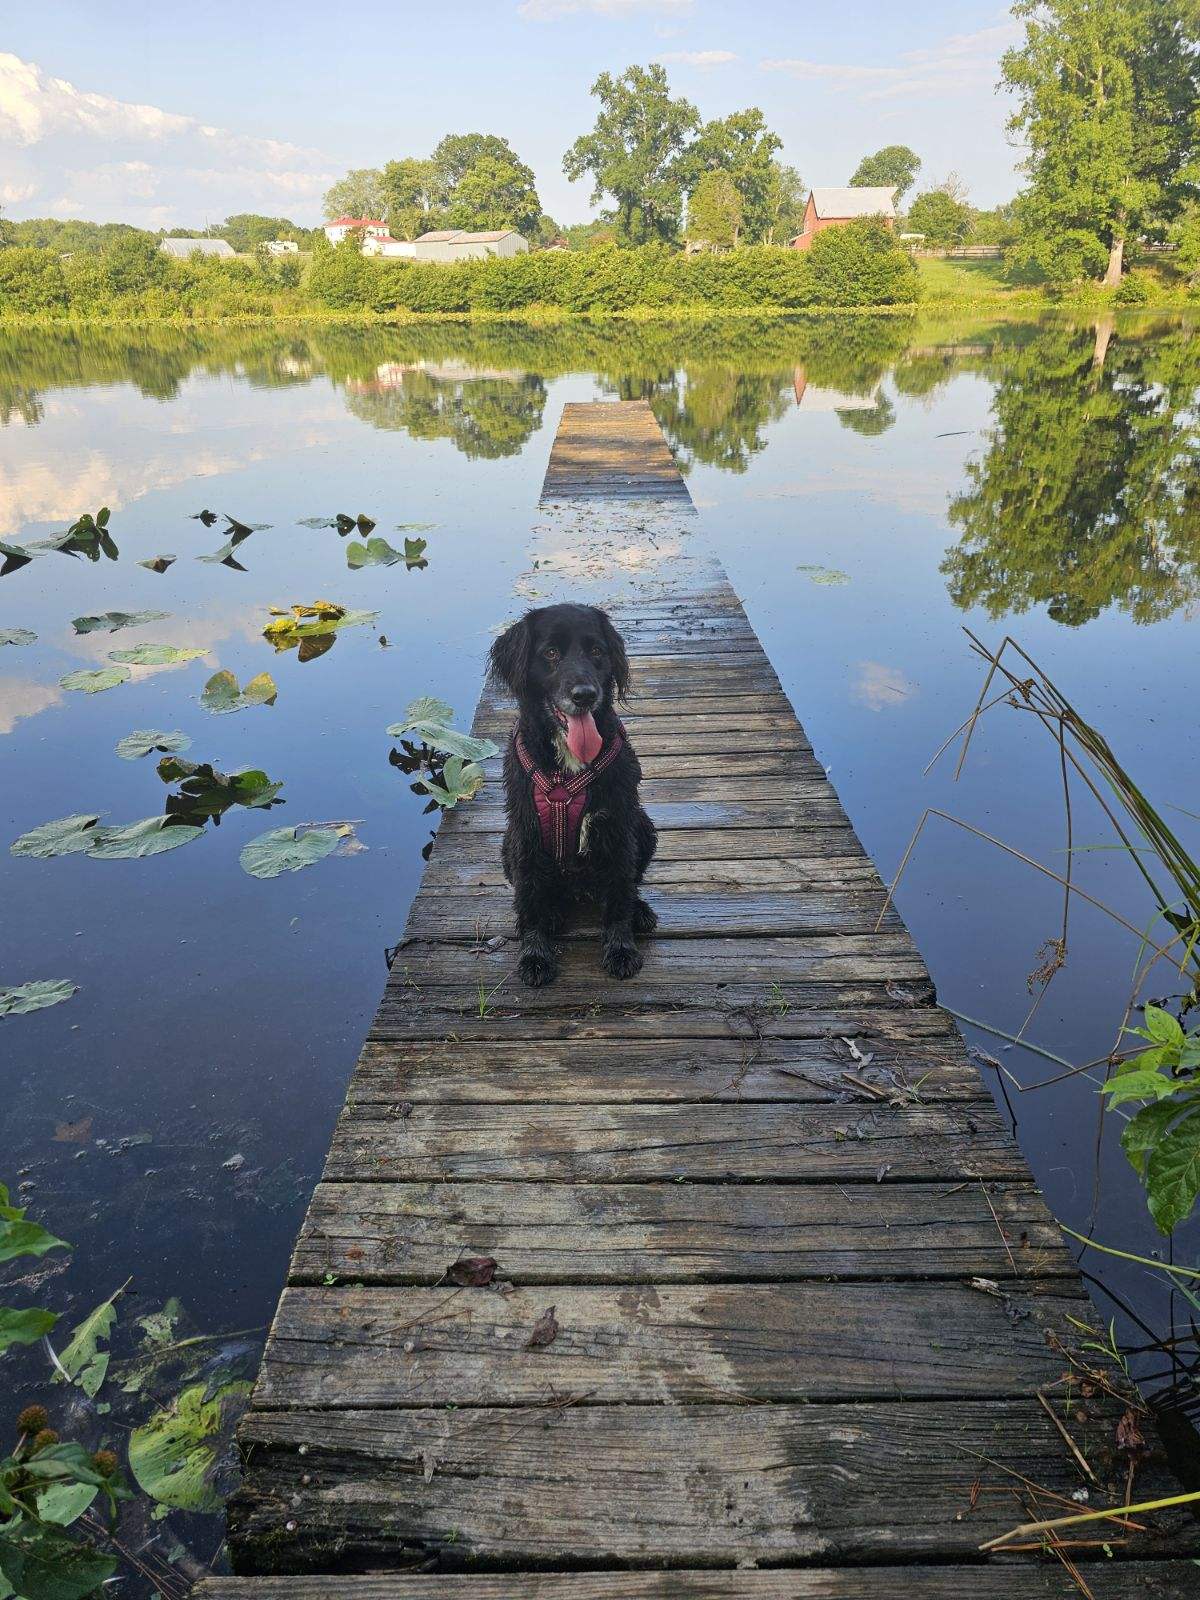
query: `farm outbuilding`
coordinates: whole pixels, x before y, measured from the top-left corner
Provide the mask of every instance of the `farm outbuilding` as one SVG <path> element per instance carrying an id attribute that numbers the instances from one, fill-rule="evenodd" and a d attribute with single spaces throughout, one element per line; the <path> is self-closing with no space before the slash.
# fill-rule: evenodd
<path id="1" fill-rule="evenodd" d="M 402 258 L 413 259 L 417 254 L 415 241 L 396 239 L 390 236 L 379 236 L 373 235 L 364 239 L 362 246 L 362 255 L 389 259 Z"/>
<path id="2" fill-rule="evenodd" d="M 389 230 L 386 221 L 376 218 L 370 218 L 343 216 L 323 224 L 323 230 L 330 244 L 335 245 L 340 244 L 351 232 L 359 231 L 364 239 L 372 237 L 389 237 Z"/>
<path id="3" fill-rule="evenodd" d="M 446 263 L 490 256 L 511 257 L 529 250 L 528 241 L 515 230 L 470 231 L 448 229 L 430 231 L 418 237 L 416 244 L 416 259 Z"/>
<path id="4" fill-rule="evenodd" d="M 870 217 L 881 217 L 889 228 L 894 229 L 896 217 L 895 200 L 896 189 L 892 187 L 866 187 L 847 186 L 814 188 L 810 191 L 799 234 L 791 240 L 792 249 L 807 250 L 817 233 L 827 228 Z"/>
<path id="5" fill-rule="evenodd" d="M 168 237 L 160 240 L 160 249 L 165 253 L 177 259 L 188 259 L 196 254 L 223 259 L 233 259 L 236 253 L 226 240 L 195 237 Z"/>

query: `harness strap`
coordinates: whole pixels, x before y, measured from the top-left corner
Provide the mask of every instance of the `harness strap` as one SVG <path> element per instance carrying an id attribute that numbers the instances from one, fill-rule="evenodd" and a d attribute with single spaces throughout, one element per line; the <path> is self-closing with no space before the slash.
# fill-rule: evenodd
<path id="1" fill-rule="evenodd" d="M 558 863 L 565 863 L 577 855 L 580 830 L 593 780 L 615 760 L 627 743 L 624 729 L 618 720 L 616 733 L 593 762 L 569 777 L 557 769 L 549 775 L 536 766 L 517 727 L 513 728 L 512 741 L 520 764 L 530 778 L 543 847 Z"/>

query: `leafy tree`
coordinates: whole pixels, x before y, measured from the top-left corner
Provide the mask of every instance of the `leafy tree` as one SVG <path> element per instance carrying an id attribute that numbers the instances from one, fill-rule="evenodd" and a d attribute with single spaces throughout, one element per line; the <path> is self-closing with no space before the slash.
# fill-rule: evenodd
<path id="1" fill-rule="evenodd" d="M 495 135 L 474 133 L 445 135 L 435 148 L 430 158 L 433 180 L 432 186 L 436 203 L 444 205 L 449 203 L 459 183 L 475 164 L 485 158 L 523 166 L 505 138 Z M 531 185 L 533 181 L 533 173 L 525 167 Z"/>
<path id="2" fill-rule="evenodd" d="M 961 244 L 971 229 L 972 213 L 969 206 L 953 198 L 942 189 L 926 191 L 915 198 L 907 213 L 907 226 L 909 230 L 923 234 L 927 241 L 938 245 L 953 246 Z"/>
<path id="3" fill-rule="evenodd" d="M 382 170 L 382 184 L 384 195 L 384 210 L 392 236 L 411 240 L 439 224 L 436 175 L 432 159 L 404 158 L 388 162 Z"/>
<path id="4" fill-rule="evenodd" d="M 688 138 L 699 126 L 699 113 L 688 100 L 671 98 L 666 70 L 658 62 L 647 68 L 631 65 L 617 78 L 603 71 L 590 88 L 601 107 L 592 132 L 579 137 L 564 156 L 563 170 L 573 182 L 590 172 L 593 182 L 592 204 L 598 204 L 606 194 L 615 199 L 617 236 L 625 244 L 674 239 L 679 227 L 685 170 L 681 160 Z"/>
<path id="5" fill-rule="evenodd" d="M 840 307 L 905 303 L 917 300 L 917 268 L 909 253 L 898 245 L 892 231 L 878 218 L 866 218 L 819 231 L 805 255 L 812 277 L 813 299 L 818 303 Z"/>
<path id="6" fill-rule="evenodd" d="M 799 172 L 789 165 L 773 162 L 766 202 L 767 224 L 762 235 L 764 243 L 786 243 L 800 231 L 806 202 L 806 193 Z"/>
<path id="7" fill-rule="evenodd" d="M 12 246 L 0 251 L 0 313 L 9 312 L 32 314 L 65 309 L 68 297 L 62 268 L 57 256 L 47 251 L 21 246 Z"/>
<path id="8" fill-rule="evenodd" d="M 445 215 L 446 226 L 475 230 L 514 229 L 527 236 L 535 233 L 542 213 L 531 169 L 515 159 L 482 155 L 466 170 L 453 189 Z"/>
<path id="9" fill-rule="evenodd" d="M 683 163 L 689 175 L 689 191 L 706 172 L 726 172 L 740 196 L 744 230 L 750 241 L 761 242 L 771 226 L 771 205 L 776 168 L 775 153 L 782 148 L 782 141 L 767 126 L 761 110 L 753 107 L 704 125 L 686 152 Z"/>
<path id="10" fill-rule="evenodd" d="M 323 214 L 329 219 L 345 216 L 360 218 L 382 218 L 387 200 L 382 172 L 377 169 L 365 168 L 352 170 L 328 190 L 323 199 Z"/>
<path id="11" fill-rule="evenodd" d="M 1020 100 L 1008 126 L 1030 149 L 1024 166 L 1031 182 L 1021 201 L 1024 257 L 1054 278 L 1094 268 L 1099 258 L 1106 258 L 1105 283 L 1115 285 L 1121 278 L 1126 240 L 1171 218 L 1182 202 L 1197 131 L 1195 113 L 1200 86 L 1196 40 L 1198 18 L 1192 0 L 1016 0 L 1014 14 L 1025 19 L 1025 42 L 1002 57 L 1003 78 Z"/>
<path id="12" fill-rule="evenodd" d="M 302 228 L 286 218 L 247 213 L 228 216 L 224 222 L 212 231 L 213 236 L 225 239 L 236 252 L 249 254 L 258 246 L 276 239 L 290 240 L 302 245 L 308 242 L 311 230 Z"/>
<path id="13" fill-rule="evenodd" d="M 912 186 L 921 167 L 920 158 L 909 147 L 901 145 L 889 145 L 863 158 L 850 180 L 851 186 L 870 187 L 893 187 L 897 190 L 896 199 L 897 205 Z"/>
<path id="14" fill-rule="evenodd" d="M 743 199 L 730 173 L 723 170 L 703 172 L 689 196 L 687 230 L 688 240 L 713 246 L 736 247 L 743 220 Z"/>

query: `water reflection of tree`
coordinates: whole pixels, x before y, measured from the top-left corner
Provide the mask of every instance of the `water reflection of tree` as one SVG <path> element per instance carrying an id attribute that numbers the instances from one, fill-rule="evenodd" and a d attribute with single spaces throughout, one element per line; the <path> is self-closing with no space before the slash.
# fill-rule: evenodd
<path id="1" fill-rule="evenodd" d="M 446 379 L 418 370 L 409 370 L 395 375 L 348 382 L 345 401 L 351 413 L 379 428 L 403 430 L 419 440 L 448 439 L 470 459 L 494 459 L 519 454 L 541 423 L 547 394 L 542 378 L 523 372 L 504 377 Z"/>
<path id="2" fill-rule="evenodd" d="M 994 618 L 1044 604 L 1051 618 L 1078 626 L 1113 606 L 1140 622 L 1155 622 L 1200 595 L 1200 348 L 1188 329 L 1158 330 L 1156 337 L 1111 337 L 1111 326 L 1087 330 L 1056 324 L 1023 344 L 1000 346 L 987 370 L 996 383 L 988 448 L 981 459 L 967 463 L 969 489 L 952 501 L 948 517 L 964 534 L 942 563 L 952 599 L 961 607 L 982 606 Z"/>

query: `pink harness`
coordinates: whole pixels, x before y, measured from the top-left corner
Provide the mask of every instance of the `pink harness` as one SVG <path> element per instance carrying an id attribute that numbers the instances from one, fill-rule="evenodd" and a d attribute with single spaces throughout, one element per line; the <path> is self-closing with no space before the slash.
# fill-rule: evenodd
<path id="1" fill-rule="evenodd" d="M 577 856 L 581 825 L 593 780 L 613 762 L 625 746 L 626 738 L 623 727 L 618 721 L 616 733 L 593 762 L 569 777 L 557 770 L 548 775 L 536 766 L 517 728 L 512 731 L 513 746 L 522 768 L 530 776 L 543 847 L 560 865 L 572 861 Z"/>

